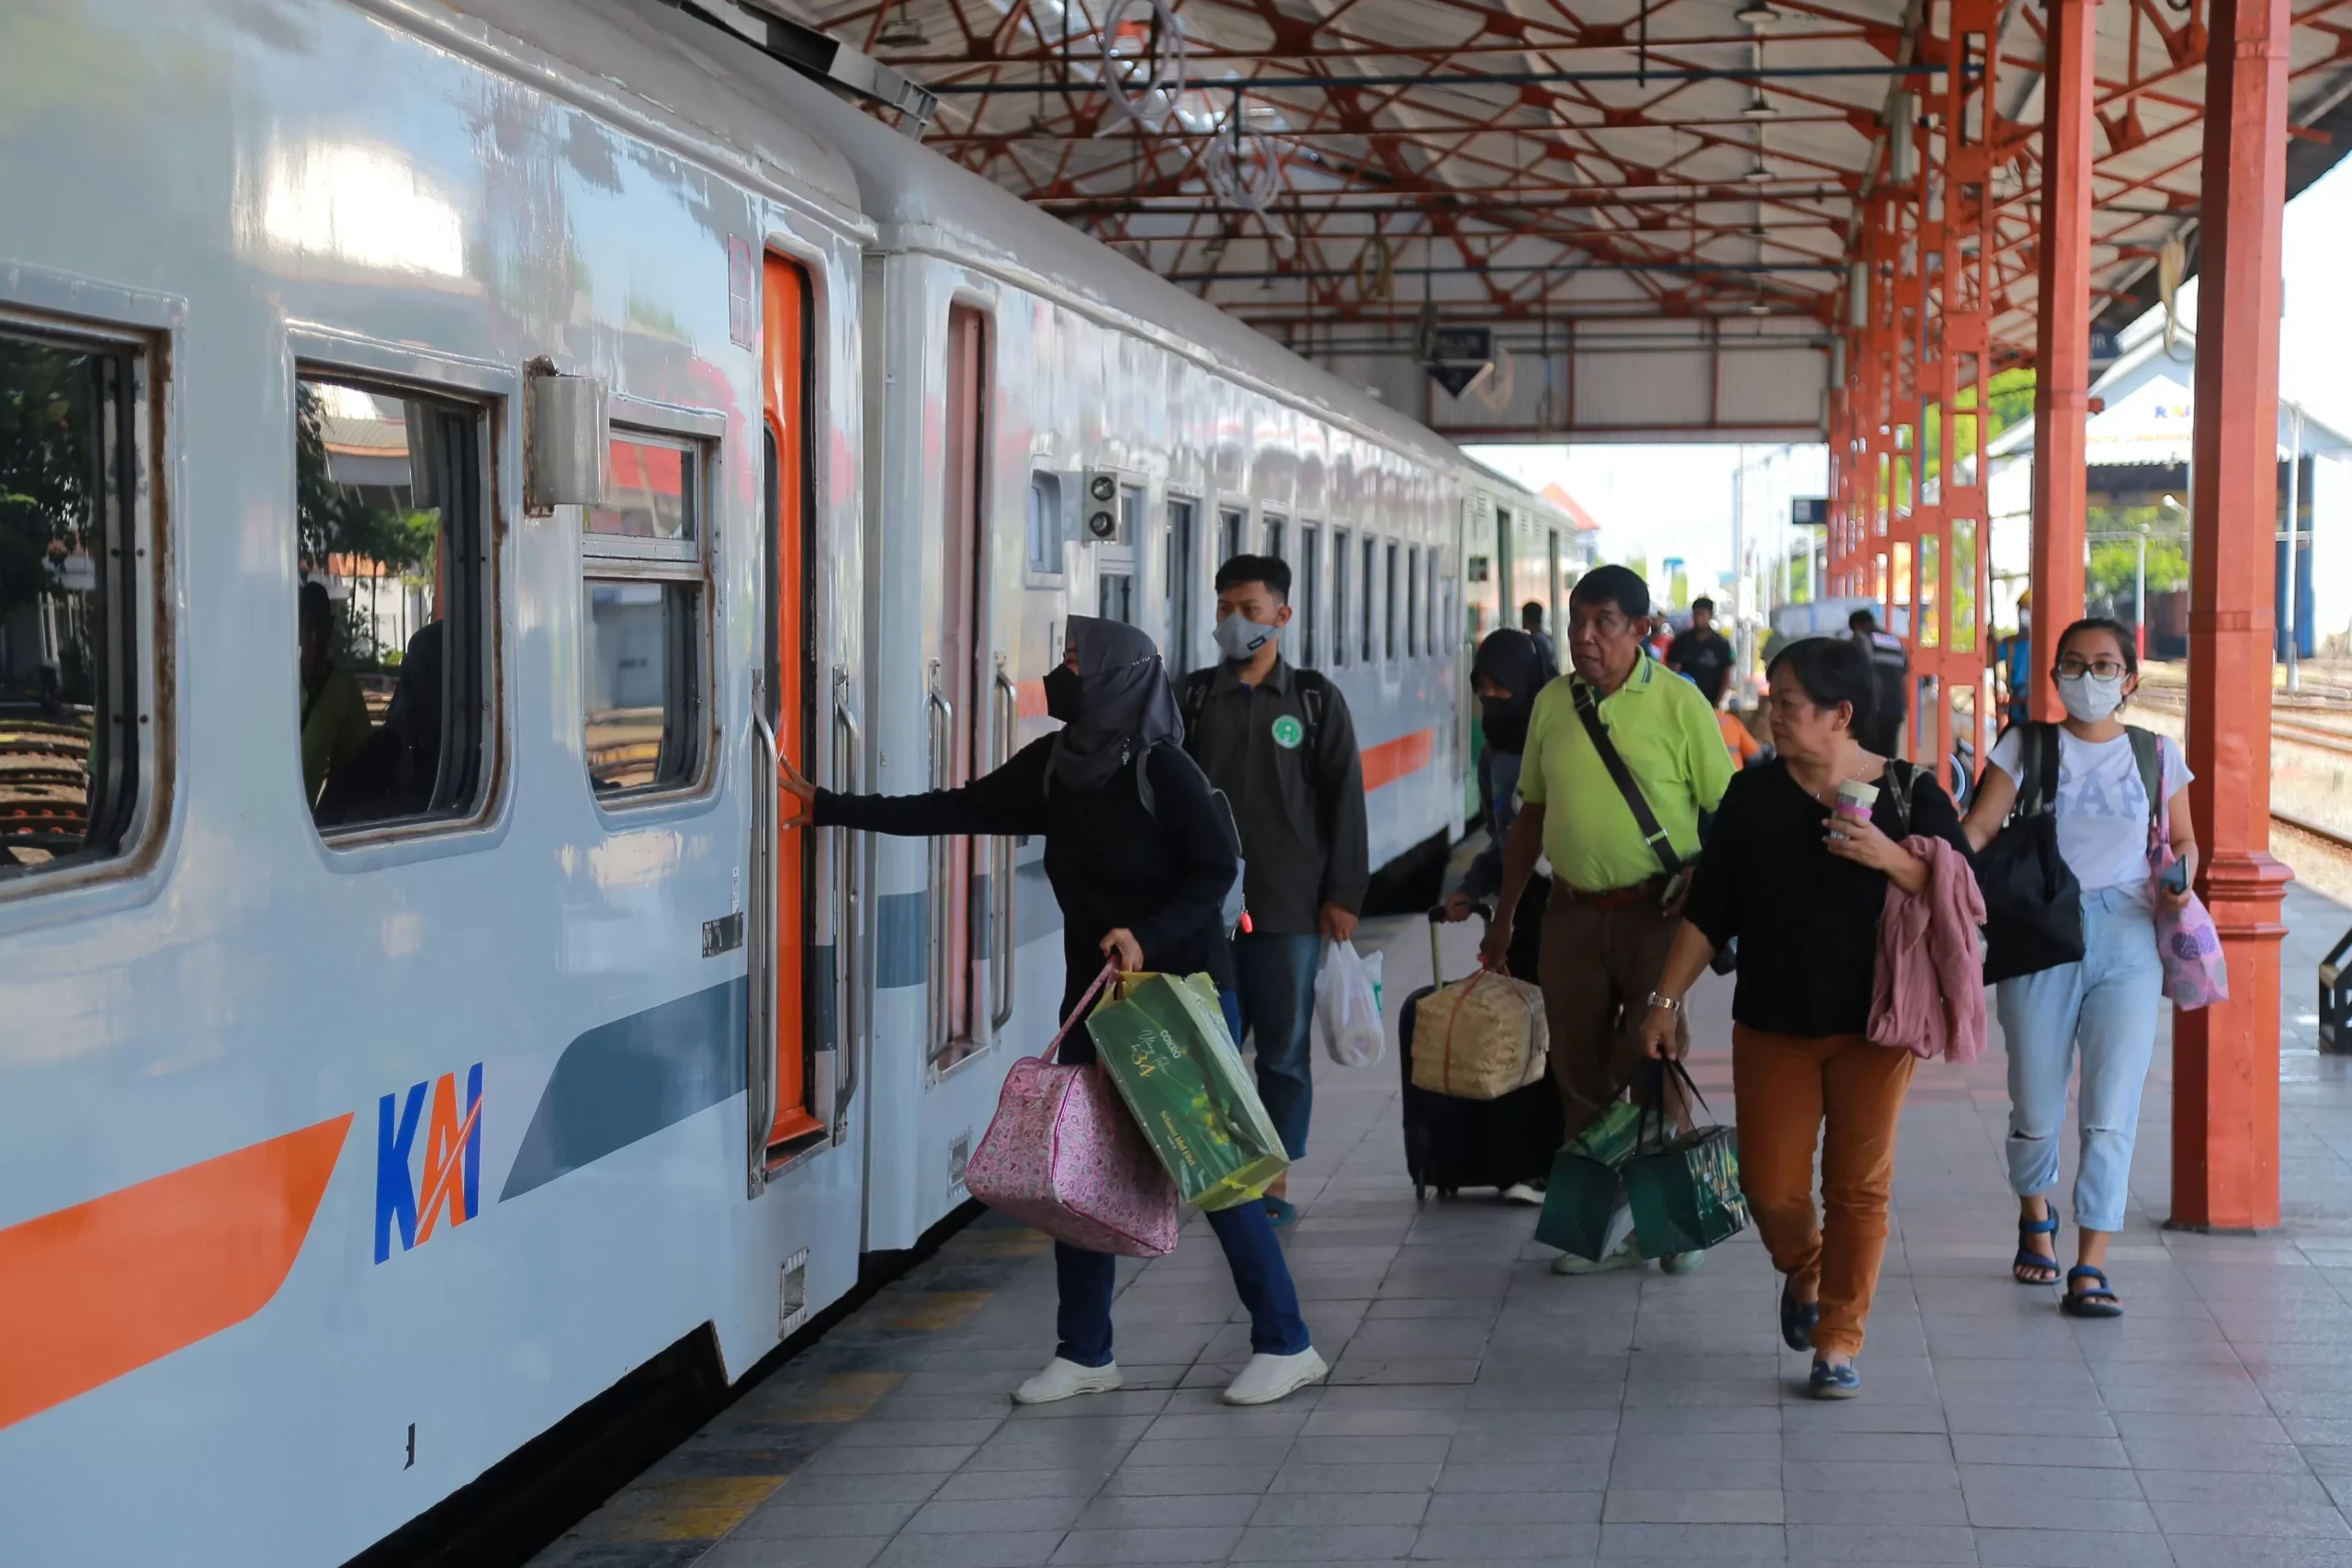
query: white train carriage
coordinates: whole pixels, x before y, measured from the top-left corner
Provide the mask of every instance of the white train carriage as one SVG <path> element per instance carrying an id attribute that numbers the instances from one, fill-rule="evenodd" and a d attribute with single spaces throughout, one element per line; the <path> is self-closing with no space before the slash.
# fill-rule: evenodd
<path id="1" fill-rule="evenodd" d="M 1455 832 L 1467 754 L 1463 634 L 1501 615 L 1502 549 L 1477 554 L 1479 520 L 1538 506 L 1429 434 L 660 0 L 322 4 L 60 0 L 0 17 L 0 1562 L 334 1564 L 411 1523 L 639 1367 L 687 1344 L 733 1379 L 961 1202 L 960 1166 L 1012 1057 L 1050 1030 L 1058 918 L 1028 847 L 873 841 L 777 825 L 776 753 L 844 786 L 906 791 L 971 776 L 1034 732 L 1065 615 L 1095 610 L 1147 626 L 1179 666 L 1208 658 L 1214 561 L 1248 547 L 1294 562 L 1307 658 L 1347 691 L 1366 750 L 1376 864 Z M 306 772 L 296 601 L 312 581 L 390 667 L 345 755 Z"/>

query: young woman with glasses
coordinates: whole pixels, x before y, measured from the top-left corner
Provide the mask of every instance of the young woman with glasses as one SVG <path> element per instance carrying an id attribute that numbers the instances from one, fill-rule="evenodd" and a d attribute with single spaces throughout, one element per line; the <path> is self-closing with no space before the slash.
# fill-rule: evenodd
<path id="1" fill-rule="evenodd" d="M 1996 1006 L 2007 1049 L 2011 1118 L 2007 1147 L 2010 1177 L 2020 1205 L 2019 1243 L 2012 1271 L 2018 1283 L 2049 1286 L 2061 1279 L 2054 1203 L 2069 1079 L 2080 1056 L 2080 1157 L 2073 1201 L 2080 1249 L 2060 1305 L 2073 1316 L 2116 1317 L 2124 1310 L 2103 1270 L 2109 1242 L 2124 1223 L 2141 1096 L 2153 1053 L 2163 980 L 2150 888 L 2148 796 L 2120 708 L 2137 687 L 2137 658 L 2131 631 L 2109 618 L 2076 621 L 2061 637 L 2053 671 L 2066 719 L 2052 727 L 2059 760 L 2055 810 L 2058 852 L 2081 888 L 2085 958 L 1998 983 Z M 1992 751 L 1963 829 L 1980 851 L 1996 834 L 2016 800 L 2023 770 L 2025 726 L 2007 728 Z M 2171 845 L 2193 880 L 2198 853 L 2186 788 L 2191 777 L 2177 744 L 2154 737 Z M 2172 909 L 2187 907 L 2187 882 L 2160 896 Z"/>

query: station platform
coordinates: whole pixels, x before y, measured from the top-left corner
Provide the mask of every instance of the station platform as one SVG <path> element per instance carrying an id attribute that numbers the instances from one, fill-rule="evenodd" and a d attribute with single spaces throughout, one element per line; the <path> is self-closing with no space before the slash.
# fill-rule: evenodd
<path id="1" fill-rule="evenodd" d="M 1008 1393 L 1051 1354 L 1054 1277 L 1045 1238 L 984 1215 L 538 1555 L 534 1568 L 984 1568 L 1123 1563 L 1912 1563 L 2298 1568 L 2352 1563 L 2352 1066 L 2314 1052 L 2311 967 L 2352 913 L 2298 887 L 2289 893 L 2281 1231 L 2254 1240 L 2165 1233 L 2170 1072 L 2161 1047 L 2140 1134 L 2130 1224 L 2109 1259 L 2127 1317 L 2079 1323 L 2056 1311 L 2056 1290 L 2011 1282 L 2014 1211 L 2001 1167 L 2007 1107 L 1998 1043 L 1970 1070 L 1922 1065 L 1901 1125 L 1893 1234 L 1854 1402 L 1815 1403 L 1775 1327 L 1776 1277 L 1752 1231 L 1716 1249 L 1698 1273 L 1554 1277 L 1529 1210 L 1481 1196 L 1416 1203 L 1403 1164 L 1395 1066 L 1348 1072 L 1319 1060 L 1314 1145 L 1290 1189 L 1306 1212 L 1284 1243 L 1330 1382 L 1261 1410 L 1223 1407 L 1217 1393 L 1247 1356 L 1246 1330 L 1218 1250 L 1196 1220 L 1170 1258 L 1124 1267 L 1115 1316 L 1125 1391 L 1027 1410 Z M 1720 1119 L 1729 1120 L 1728 981 L 1710 980 L 1694 998 L 1694 1075 Z M 1428 946 L 1418 921 L 1383 924 L 1390 1009 L 1427 978 Z M 1473 928 L 1447 931 L 1449 967 L 1468 968 Z"/>

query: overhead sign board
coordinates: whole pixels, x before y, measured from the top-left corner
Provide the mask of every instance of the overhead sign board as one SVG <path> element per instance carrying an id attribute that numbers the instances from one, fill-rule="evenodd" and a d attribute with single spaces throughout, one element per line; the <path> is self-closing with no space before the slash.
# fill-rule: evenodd
<path id="1" fill-rule="evenodd" d="M 1826 525 L 1826 502 L 1825 497 L 1796 497 L 1792 500 L 1792 524 L 1795 526 L 1822 526 Z"/>

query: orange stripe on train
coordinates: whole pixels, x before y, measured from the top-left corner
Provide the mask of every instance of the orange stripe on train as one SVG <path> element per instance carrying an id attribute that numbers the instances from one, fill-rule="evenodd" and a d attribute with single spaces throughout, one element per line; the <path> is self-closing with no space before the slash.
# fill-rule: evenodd
<path id="1" fill-rule="evenodd" d="M 1428 766 L 1433 755 L 1434 730 L 1424 728 L 1363 750 L 1362 758 L 1364 788 L 1368 793 Z"/>
<path id="2" fill-rule="evenodd" d="M 22 1420 L 254 1316 L 280 1289 L 307 1237 L 354 1117 L 347 1113 L 0 1230 L 0 1428 Z"/>

